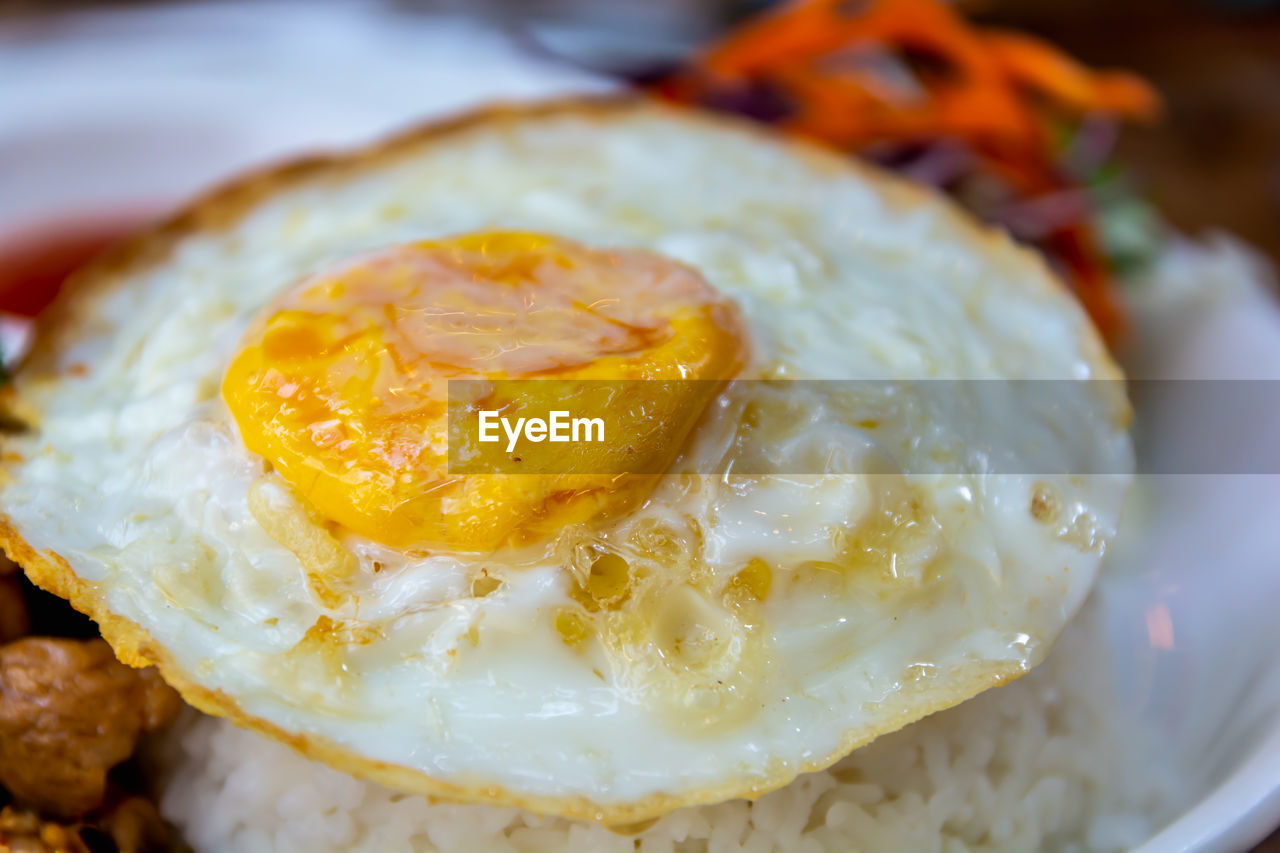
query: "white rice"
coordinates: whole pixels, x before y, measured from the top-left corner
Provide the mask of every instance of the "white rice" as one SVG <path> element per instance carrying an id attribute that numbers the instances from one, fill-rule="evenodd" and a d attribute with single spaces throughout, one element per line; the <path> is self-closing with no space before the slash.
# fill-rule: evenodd
<path id="1" fill-rule="evenodd" d="M 491 853 L 586 851 L 605 853 L 818 853 L 824 851 L 943 851 L 1120 850 L 1149 838 L 1170 816 L 1178 776 L 1136 723 L 1118 718 L 1100 621 L 1092 604 L 1070 625 L 1046 663 L 1022 679 L 920 722 L 857 751 L 827 771 L 809 774 L 755 802 L 739 801 L 675 812 L 638 835 L 620 835 L 593 824 L 541 817 L 511 809 L 438 804 L 364 782 L 303 758 L 286 747 L 213 718 L 199 717 L 175 734 L 168 748 L 169 777 L 160 807 L 198 853 L 320 853 L 324 851 Z"/>

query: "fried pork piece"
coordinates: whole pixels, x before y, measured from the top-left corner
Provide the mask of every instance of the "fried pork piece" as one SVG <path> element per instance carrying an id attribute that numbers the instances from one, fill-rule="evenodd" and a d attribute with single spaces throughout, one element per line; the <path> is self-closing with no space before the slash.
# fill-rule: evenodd
<path id="1" fill-rule="evenodd" d="M 120 853 L 146 853 L 179 849 L 175 833 L 161 817 L 156 807 L 149 799 L 139 796 L 129 796 L 118 802 L 94 821 L 94 826 L 109 836 Z"/>
<path id="2" fill-rule="evenodd" d="M 122 799 L 89 822 L 65 824 L 43 819 L 35 812 L 9 806 L 0 811 L 0 853 L 103 853 L 108 850 L 123 853 L 147 853 L 179 849 L 172 832 L 159 816 L 153 804 L 142 797 L 130 796 Z"/>
<path id="3" fill-rule="evenodd" d="M 19 577 L 16 573 L 7 573 L 0 567 L 0 643 L 6 643 L 26 635 L 30 628 L 30 620 Z"/>
<path id="4" fill-rule="evenodd" d="M 42 820 L 33 812 L 6 807 L 0 813 L 0 853 L 90 853 L 90 848 L 85 844 L 76 828 Z"/>
<path id="5" fill-rule="evenodd" d="M 105 641 L 28 637 L 0 647 L 0 782 L 19 801 L 54 816 L 76 816 L 97 808 L 103 801 L 108 770 L 131 755 L 141 734 L 166 726 L 177 714 L 181 701 L 153 670 L 135 670 L 119 662 Z"/>

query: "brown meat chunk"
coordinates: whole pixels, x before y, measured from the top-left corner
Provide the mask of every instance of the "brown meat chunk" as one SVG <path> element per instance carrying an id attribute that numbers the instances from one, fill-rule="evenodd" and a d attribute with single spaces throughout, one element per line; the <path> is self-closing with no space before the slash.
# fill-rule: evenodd
<path id="1" fill-rule="evenodd" d="M 75 828 L 42 820 L 36 813 L 6 806 L 0 813 L 0 853 L 91 853 Z"/>
<path id="2" fill-rule="evenodd" d="M 149 853 L 181 849 L 172 830 L 160 817 L 154 805 L 146 798 L 127 795 L 87 822 L 64 823 L 43 818 L 33 811 L 9 806 L 0 811 L 0 853 L 89 853 L 110 849 L 123 853 Z"/>
<path id="3" fill-rule="evenodd" d="M 108 770 L 131 755 L 141 735 L 170 723 L 180 707 L 179 696 L 152 670 L 135 670 L 117 661 L 106 641 L 29 637 L 0 647 L 0 782 L 20 801 L 51 815 L 72 816 L 89 811 L 102 804 Z"/>
<path id="4" fill-rule="evenodd" d="M 26 635 L 30 629 L 30 620 L 22 590 L 21 582 L 18 575 L 0 573 L 0 643 L 6 643 Z"/>
<path id="5" fill-rule="evenodd" d="M 138 796 L 129 796 L 115 804 L 94 820 L 94 825 L 111 837 L 120 853 L 148 853 L 152 851 L 172 850 L 178 847 L 176 834 L 161 817 L 155 805 L 148 799 Z"/>

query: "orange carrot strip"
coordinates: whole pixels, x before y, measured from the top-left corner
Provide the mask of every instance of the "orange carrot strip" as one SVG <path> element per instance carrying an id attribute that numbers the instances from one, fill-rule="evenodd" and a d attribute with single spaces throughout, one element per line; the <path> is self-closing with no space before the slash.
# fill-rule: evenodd
<path id="1" fill-rule="evenodd" d="M 983 170 L 1008 182 L 1020 196 L 1033 196 L 1063 188 L 1065 179 L 1055 168 L 1045 104 L 1074 113 L 1103 112 L 1127 118 L 1150 119 L 1160 111 L 1159 96 L 1139 78 L 1122 72 L 1093 72 L 1043 41 L 1027 35 L 975 28 L 941 0 L 871 0 L 852 12 L 847 0 L 796 0 L 745 25 L 706 51 L 691 67 L 654 85 L 657 95 L 679 102 L 697 102 L 728 88 L 762 85 L 782 93 L 793 109 L 781 124 L 786 130 L 854 151 L 880 141 L 927 141 L 940 138 L 962 139 L 983 162 Z M 1110 340 L 1124 324 L 1124 315 L 1100 251 L 1096 230 L 1087 222 L 1069 226 L 1048 237 L 1046 248 L 1064 264 L 1082 303 Z M 917 74 L 921 96 L 896 98 L 872 70 L 846 61 L 847 55 L 860 50 L 881 50 L 906 63 L 916 56 L 937 63 L 936 73 Z"/>
<path id="2" fill-rule="evenodd" d="M 1148 120 L 1154 118 L 1159 109 L 1159 100 L 1154 91 L 1136 76 L 1122 72 L 1093 72 L 1042 40 L 1024 34 L 1000 31 L 987 31 L 983 38 L 990 53 L 1017 84 L 1026 87 L 1079 112 L 1101 111 L 1111 112 L 1131 118 Z"/>

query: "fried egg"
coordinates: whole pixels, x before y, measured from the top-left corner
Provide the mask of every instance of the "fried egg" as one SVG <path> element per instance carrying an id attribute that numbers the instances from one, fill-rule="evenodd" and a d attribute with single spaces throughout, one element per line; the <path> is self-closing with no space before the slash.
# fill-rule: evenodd
<path id="1" fill-rule="evenodd" d="M 269 734 L 345 771 L 412 792 L 614 823 L 642 821 L 681 806 L 760 794 L 834 761 L 862 743 L 1022 674 L 1039 662 L 1085 596 L 1118 522 L 1133 466 L 1120 376 L 1081 310 L 1034 256 L 973 222 L 942 198 L 831 153 L 723 120 L 622 99 L 495 108 L 413 132 L 376 148 L 255 174 L 209 195 L 76 279 L 59 300 L 7 402 L 29 429 L 5 438 L 0 500 L 4 546 L 35 580 L 95 618 L 123 661 L 156 665 L 195 707 Z M 581 448 L 583 468 L 535 475 L 461 475 L 450 467 L 445 388 L 453 380 L 653 380 L 614 407 L 622 437 Z M 1057 380 L 1051 406 L 1016 407 L 1002 383 L 953 380 Z M 530 447 L 545 462 L 568 449 L 547 443 Z M 626 476 L 636 459 L 666 476 Z"/>

